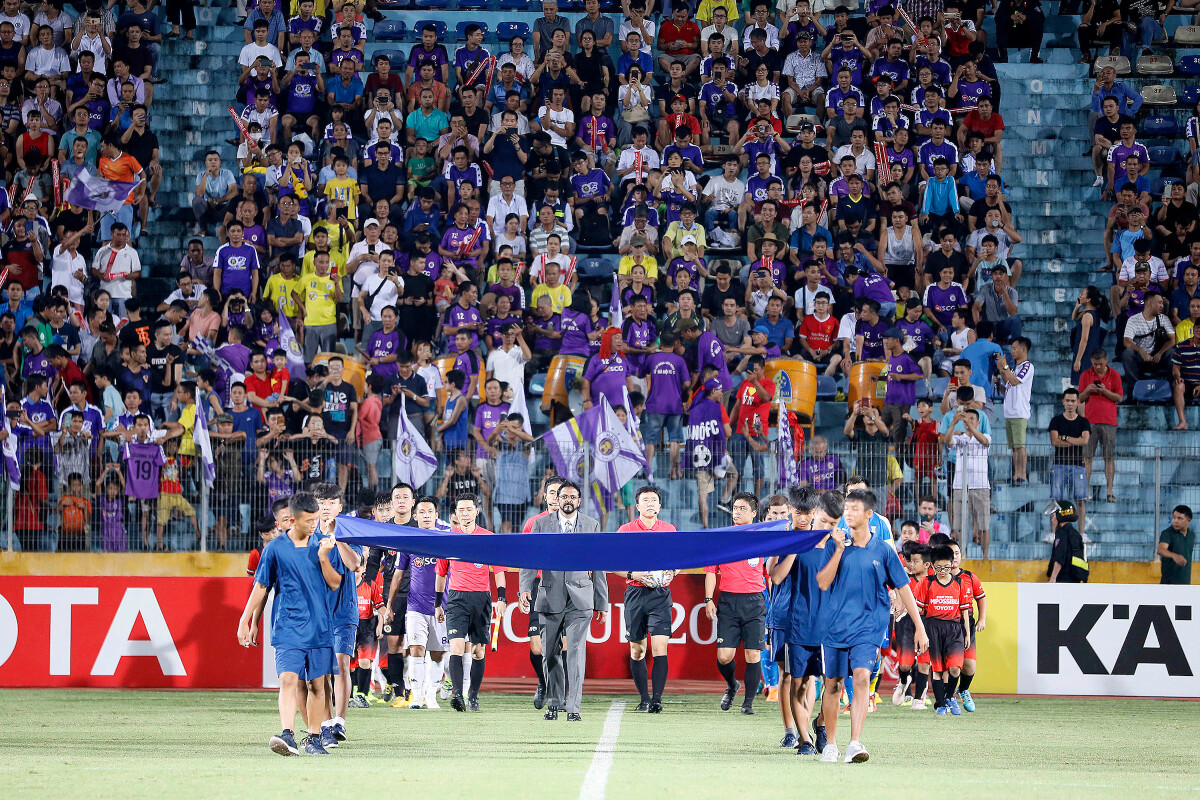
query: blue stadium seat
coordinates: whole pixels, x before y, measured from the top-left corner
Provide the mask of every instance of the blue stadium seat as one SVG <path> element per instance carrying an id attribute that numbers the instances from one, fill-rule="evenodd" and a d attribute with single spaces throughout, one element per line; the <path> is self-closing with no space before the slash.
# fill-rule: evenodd
<path id="1" fill-rule="evenodd" d="M 489 6 L 489 0 L 458 0 L 457 7 L 460 10 L 468 10 L 487 9 Z"/>
<path id="2" fill-rule="evenodd" d="M 1156 404 L 1166 403 L 1172 401 L 1172 390 L 1170 381 L 1163 379 L 1147 379 L 1138 381 L 1134 385 L 1132 395 L 1135 402 L 1141 403 Z"/>
<path id="3" fill-rule="evenodd" d="M 407 7 L 407 0 L 377 0 L 377 7 L 384 10 L 399 10 Z"/>
<path id="4" fill-rule="evenodd" d="M 466 38 L 466 30 L 470 25 L 474 24 L 480 27 L 485 39 L 489 36 L 489 31 L 488 26 L 482 22 L 475 22 L 471 20 L 464 20 L 456 24 L 455 34 L 457 39 L 465 42 Z"/>
<path id="5" fill-rule="evenodd" d="M 1151 137 L 1176 138 L 1180 132 L 1179 123 L 1173 114 L 1151 114 L 1142 121 L 1142 130 L 1145 135 Z"/>
<path id="6" fill-rule="evenodd" d="M 545 384 L 547 377 L 547 373 L 542 372 L 535 375 L 530 379 L 529 389 L 530 395 L 540 397 L 543 393 Z"/>
<path id="7" fill-rule="evenodd" d="M 1153 146 L 1148 148 L 1151 165 L 1158 166 L 1177 165 L 1182 159 L 1180 152 L 1173 146 L 1167 145 L 1165 146 Z"/>
<path id="8" fill-rule="evenodd" d="M 837 391 L 836 379 L 831 376 L 820 375 L 817 377 L 816 392 L 816 399 L 820 401 L 831 401 L 835 399 Z"/>
<path id="9" fill-rule="evenodd" d="M 449 0 L 415 0 L 414 5 L 417 9 L 446 9 L 449 5 Z"/>
<path id="10" fill-rule="evenodd" d="M 916 381 L 916 390 L 915 395 L 916 399 L 927 399 L 931 397 L 931 388 L 928 382 L 922 380 Z"/>
<path id="11" fill-rule="evenodd" d="M 1200 75 L 1200 56 L 1192 55 L 1180 57 L 1177 67 L 1178 72 L 1183 75 L 1194 76 Z"/>
<path id="12" fill-rule="evenodd" d="M 448 30 L 447 23 L 443 21 L 435 19 L 421 19 L 413 23 L 412 33 L 414 40 L 420 41 L 421 31 L 424 26 L 431 24 L 435 26 L 439 40 L 445 40 Z"/>
<path id="13" fill-rule="evenodd" d="M 497 24 L 496 33 L 499 41 L 504 42 L 508 42 L 518 36 L 522 37 L 527 42 L 530 38 L 530 30 L 529 25 L 523 22 L 502 22 Z"/>
<path id="14" fill-rule="evenodd" d="M 939 377 L 934 379 L 931 396 L 940 403 L 940 401 L 944 394 L 949 383 L 949 377 Z"/>
<path id="15" fill-rule="evenodd" d="M 407 37 L 408 31 L 404 21 L 386 19 L 375 23 L 372 32 L 372 36 L 377 41 L 402 41 Z"/>
<path id="16" fill-rule="evenodd" d="M 1200 86 L 1192 86 L 1184 89 L 1180 95 L 1180 103 L 1189 108 L 1194 108 L 1197 102 L 1200 102 Z"/>
<path id="17" fill-rule="evenodd" d="M 499 10 L 511 10 L 520 11 L 533 10 L 533 0 L 499 0 Z"/>
<path id="18" fill-rule="evenodd" d="M 378 49 L 373 52 L 369 63 L 374 64 L 375 59 L 380 56 L 386 56 L 391 66 L 401 72 L 408 58 L 401 49 Z"/>
<path id="19" fill-rule="evenodd" d="M 1152 197 L 1158 197 L 1162 195 L 1165 189 L 1165 185 L 1167 181 L 1165 177 L 1160 175 L 1150 177 L 1150 181 L 1149 192 Z"/>
<path id="20" fill-rule="evenodd" d="M 611 278 L 614 270 L 613 264 L 604 258 L 593 256 L 584 256 L 577 259 L 576 269 L 581 279 L 602 280 Z"/>

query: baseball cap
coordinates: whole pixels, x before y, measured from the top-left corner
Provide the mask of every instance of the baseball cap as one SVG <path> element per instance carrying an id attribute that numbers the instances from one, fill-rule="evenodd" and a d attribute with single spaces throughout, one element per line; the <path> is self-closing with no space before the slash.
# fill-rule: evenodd
<path id="1" fill-rule="evenodd" d="M 687 103 L 687 98 L 682 94 L 677 94 L 672 98 L 672 102 L 677 101 Z"/>
<path id="2" fill-rule="evenodd" d="M 812 35 L 810 31 L 806 30 L 800 30 L 797 34 L 797 39 L 812 40 Z"/>
<path id="3" fill-rule="evenodd" d="M 1143 262 L 1139 262 L 1135 265 L 1134 270 L 1136 272 L 1150 272 L 1150 264 Z"/>
<path id="4" fill-rule="evenodd" d="M 692 244 L 696 244 L 697 242 L 695 236 L 689 234 L 684 236 L 681 240 L 681 245 Z"/>
<path id="5" fill-rule="evenodd" d="M 810 122 L 804 122 L 800 127 L 800 131 L 815 131 L 816 129 L 815 125 Z"/>
<path id="6" fill-rule="evenodd" d="M 215 422 L 219 424 L 222 423 L 226 423 L 233 424 L 234 420 L 232 415 L 228 413 L 223 413 L 216 416 Z"/>
<path id="7" fill-rule="evenodd" d="M 373 225 L 378 226 L 380 225 L 379 221 L 375 218 L 370 218 L 365 221 L 364 225 L 364 229 Z"/>
<path id="8" fill-rule="evenodd" d="M 1061 500 L 1058 503 L 1058 508 L 1056 512 L 1057 516 L 1059 522 L 1073 522 L 1078 521 L 1078 512 L 1073 502 Z"/>
<path id="9" fill-rule="evenodd" d="M 903 341 L 904 337 L 904 333 L 897 327 L 890 327 L 885 331 L 884 338 L 892 338 Z"/>
<path id="10" fill-rule="evenodd" d="M 721 382 L 715 378 L 711 378 L 704 382 L 703 387 L 705 391 L 710 391 L 723 388 Z"/>
<path id="11" fill-rule="evenodd" d="M 756 325 L 751 331 L 751 333 L 760 333 L 764 335 L 769 336 L 770 332 L 767 328 L 761 325 Z"/>

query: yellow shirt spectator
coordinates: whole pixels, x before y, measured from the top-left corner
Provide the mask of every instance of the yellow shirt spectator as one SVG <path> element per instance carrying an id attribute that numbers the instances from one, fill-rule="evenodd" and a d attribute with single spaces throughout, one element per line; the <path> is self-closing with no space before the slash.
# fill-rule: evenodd
<path id="1" fill-rule="evenodd" d="M 270 302 L 272 309 L 279 309 L 281 300 L 283 300 L 283 313 L 289 317 L 296 317 L 300 311 L 292 296 L 293 291 L 297 293 L 301 291 L 302 277 L 294 275 L 289 279 L 283 277 L 281 273 L 275 273 L 267 280 L 263 295 L 266 300 Z"/>
<path id="2" fill-rule="evenodd" d="M 1184 319 L 1176 326 L 1175 331 L 1177 342 L 1181 343 L 1191 339 L 1193 334 L 1194 324 L 1191 319 Z"/>
<path id="3" fill-rule="evenodd" d="M 357 200 L 360 192 L 357 181 L 348 177 L 334 177 L 325 184 L 324 193 L 329 203 L 335 203 L 338 208 L 345 207 L 348 219 L 352 221 L 357 219 Z"/>
<path id="4" fill-rule="evenodd" d="M 647 254 L 643 256 L 641 260 L 637 261 L 635 256 L 631 255 L 624 256 L 620 259 L 618 270 L 618 275 L 630 275 L 632 267 L 635 263 L 640 263 L 645 269 L 648 282 L 652 283 L 656 282 L 659 274 L 657 259 Z"/>
<path id="5" fill-rule="evenodd" d="M 572 303 L 572 291 L 566 286 L 561 284 L 553 288 L 543 283 L 536 286 L 533 290 L 530 303 L 530 307 L 536 307 L 539 298 L 543 296 L 550 297 L 554 313 L 560 313 Z"/>
<path id="6" fill-rule="evenodd" d="M 728 16 L 727 24 L 731 25 L 738 21 L 739 17 L 738 9 L 734 0 L 702 0 L 696 12 L 695 19 L 701 28 L 711 25 L 713 12 L 715 8 L 721 7 L 726 9 Z"/>
<path id="7" fill-rule="evenodd" d="M 345 254 L 340 253 L 336 250 L 331 249 L 329 252 L 330 260 L 330 277 L 336 278 L 345 276 L 345 265 L 348 259 Z M 301 272 L 301 278 L 306 278 L 315 275 L 315 270 L 314 259 L 317 251 L 309 249 L 304 256 Z"/>
<path id="8" fill-rule="evenodd" d="M 193 434 L 196 419 L 197 407 L 194 402 L 182 408 L 178 422 L 185 430 L 180 438 L 179 455 L 184 456 L 196 456 L 196 447 L 194 443 Z"/>
<path id="9" fill-rule="evenodd" d="M 309 326 L 336 325 L 336 295 L 334 281 L 329 277 L 322 278 L 314 274 L 303 278 L 302 282 L 305 311 L 304 325 Z"/>
<path id="10" fill-rule="evenodd" d="M 681 243 L 684 236 L 690 235 L 695 238 L 698 251 L 702 256 L 707 245 L 703 226 L 694 221 L 692 229 L 683 229 L 679 220 L 670 224 L 663 238 L 665 240 L 670 240 L 676 254 L 681 253 L 682 247 Z"/>

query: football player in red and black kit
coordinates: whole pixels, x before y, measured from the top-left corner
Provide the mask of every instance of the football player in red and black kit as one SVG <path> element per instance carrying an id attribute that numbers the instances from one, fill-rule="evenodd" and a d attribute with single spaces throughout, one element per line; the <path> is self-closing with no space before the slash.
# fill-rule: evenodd
<path id="1" fill-rule="evenodd" d="M 925 710 L 924 694 L 929 678 L 930 659 L 928 651 L 917 656 L 915 645 L 915 626 L 911 619 L 898 608 L 893 608 L 893 637 L 897 658 L 899 678 L 893 694 L 893 705 L 910 705 L 916 710 Z M 902 561 L 910 577 L 909 585 L 915 596 L 919 583 L 929 577 L 931 547 L 916 541 L 906 541 L 901 550 Z"/>
<path id="2" fill-rule="evenodd" d="M 963 709 L 973 713 L 976 709 L 976 704 L 969 690 L 975 674 L 977 665 L 975 635 L 986 628 L 987 606 L 986 595 L 977 574 L 960 567 L 961 557 L 961 549 L 958 543 L 952 540 L 950 546 L 954 553 L 952 574 L 962 580 L 978 610 L 978 619 L 969 609 L 970 634 L 967 640 L 964 656 L 964 662 L 959 684 L 959 697 Z"/>
<path id="3" fill-rule="evenodd" d="M 937 715 L 962 714 L 961 710 L 953 698 L 962 666 L 966 640 L 969 635 L 969 622 L 970 594 L 963 581 L 952 575 L 953 551 L 949 546 L 939 545 L 931 554 L 935 575 L 926 577 L 918 583 L 915 599 L 923 618 L 929 640 L 929 651 L 931 662 L 931 680 L 934 690 Z"/>
<path id="4" fill-rule="evenodd" d="M 545 705 L 546 691 L 546 682 L 543 664 L 542 645 L 540 633 L 541 626 L 538 613 L 534 608 L 540 584 L 540 573 L 532 585 L 527 634 L 529 638 L 530 662 L 538 679 L 538 684 L 534 700 L 534 707 L 540 710 Z M 557 493 L 564 479 L 558 476 L 551 476 L 544 481 L 542 491 L 546 508 L 545 510 L 529 518 L 524 524 L 522 533 L 530 533 L 535 520 L 558 511 Z"/>
<path id="5" fill-rule="evenodd" d="M 641 699 L 635 711 L 659 713 L 663 710 L 661 700 L 668 672 L 667 650 L 672 628 L 672 601 L 669 587 L 648 586 L 643 581 L 649 576 L 644 572 L 625 572 L 626 584 L 624 612 L 627 637 L 629 641 L 632 677 Z M 638 489 L 635 495 L 635 506 L 639 515 L 635 520 L 618 528 L 618 533 L 661 532 L 675 531 L 676 527 L 659 519 L 662 503 L 661 493 L 656 487 L 648 485 Z M 646 662 L 647 637 L 649 637 L 653 664 L 649 690 Z"/>
<path id="6" fill-rule="evenodd" d="M 734 677 L 736 649 L 739 643 L 743 646 L 746 665 L 745 676 L 745 694 L 742 707 L 742 714 L 754 715 L 753 703 L 762 675 L 760 660 L 766 637 L 765 558 L 753 558 L 705 568 L 705 600 L 707 617 L 717 623 L 717 653 L 718 669 L 728 685 L 721 701 L 721 710 L 728 711 L 740 686 Z M 741 492 L 732 497 L 731 511 L 734 524 L 739 526 L 754 523 L 760 502 L 753 494 Z M 721 591 L 719 601 L 714 599 L 720 574 Z"/>

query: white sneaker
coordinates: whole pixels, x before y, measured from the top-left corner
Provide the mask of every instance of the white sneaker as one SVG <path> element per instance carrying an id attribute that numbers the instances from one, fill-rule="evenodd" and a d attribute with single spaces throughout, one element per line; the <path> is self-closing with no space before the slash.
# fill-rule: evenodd
<path id="1" fill-rule="evenodd" d="M 1101 176 L 1096 176 L 1093 184 L 1093 188 L 1099 188 L 1103 186 L 1106 180 Z"/>
<path id="2" fill-rule="evenodd" d="M 837 763 L 839 759 L 839 752 L 837 746 L 834 744 L 827 744 L 823 751 L 819 760 L 822 763 Z"/>
<path id="3" fill-rule="evenodd" d="M 914 699 L 912 706 L 912 710 L 917 711 L 922 711 L 927 710 L 926 700 L 917 698 L 919 699 Z"/>
<path id="4" fill-rule="evenodd" d="M 866 762 L 869 758 L 869 754 L 865 747 L 858 740 L 852 740 L 847 747 L 844 763 L 859 763 Z"/>
<path id="5" fill-rule="evenodd" d="M 439 710 L 440 706 L 437 701 L 437 689 L 431 686 L 427 690 L 424 698 L 425 704 L 425 708 L 435 710 Z"/>
<path id="6" fill-rule="evenodd" d="M 902 705 L 904 697 L 904 681 L 898 681 L 892 696 L 892 702 L 894 706 L 898 706 Z"/>

